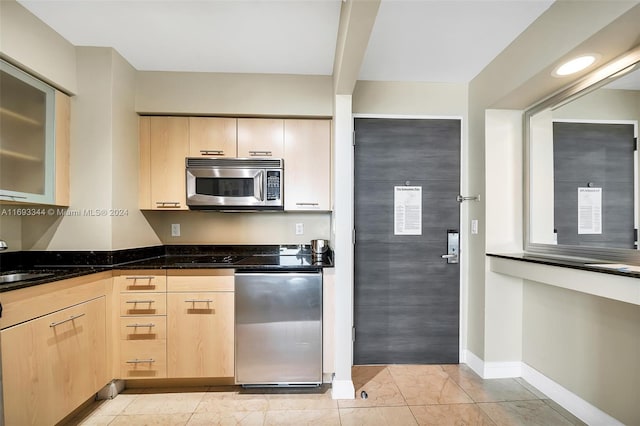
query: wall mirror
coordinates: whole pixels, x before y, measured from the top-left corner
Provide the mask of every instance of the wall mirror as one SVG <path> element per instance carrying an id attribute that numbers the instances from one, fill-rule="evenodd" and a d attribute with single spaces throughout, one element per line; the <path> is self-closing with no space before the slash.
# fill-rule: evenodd
<path id="1" fill-rule="evenodd" d="M 592 73 L 531 108 L 525 112 L 525 252 L 556 255 L 632 263 L 640 262 L 640 251 L 638 231 L 640 224 L 640 183 L 637 141 L 640 118 L 640 46 Z"/>

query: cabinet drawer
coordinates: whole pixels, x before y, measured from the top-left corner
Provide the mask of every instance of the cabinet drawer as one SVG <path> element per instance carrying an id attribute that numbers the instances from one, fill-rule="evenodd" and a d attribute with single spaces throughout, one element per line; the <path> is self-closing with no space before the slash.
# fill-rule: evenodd
<path id="1" fill-rule="evenodd" d="M 207 291 L 234 291 L 234 270 L 230 269 L 214 269 L 206 271 L 198 270 L 174 270 L 168 271 L 167 284 L 168 291 L 173 292 L 182 292 L 186 291 L 190 292 Z"/>
<path id="2" fill-rule="evenodd" d="M 145 378 L 165 378 L 167 369 L 166 366 L 166 340 L 156 340 L 154 341 L 127 341 L 121 343 L 120 356 L 120 371 L 121 379 Z"/>
<path id="3" fill-rule="evenodd" d="M 166 291 L 166 275 L 164 272 L 160 273 L 156 270 L 150 270 L 148 271 L 132 271 L 129 273 L 126 271 L 119 271 L 117 276 L 114 277 L 114 284 L 117 292 L 162 292 Z"/>
<path id="4" fill-rule="evenodd" d="M 120 339 L 128 341 L 143 341 L 162 340 L 166 339 L 166 317 L 162 316 L 151 316 L 145 317 L 143 316 L 137 317 L 122 317 L 120 320 Z"/>
<path id="5" fill-rule="evenodd" d="M 142 294 L 138 293 L 124 293 L 120 295 L 120 316 L 143 315 L 166 315 L 166 293 L 146 293 Z"/>

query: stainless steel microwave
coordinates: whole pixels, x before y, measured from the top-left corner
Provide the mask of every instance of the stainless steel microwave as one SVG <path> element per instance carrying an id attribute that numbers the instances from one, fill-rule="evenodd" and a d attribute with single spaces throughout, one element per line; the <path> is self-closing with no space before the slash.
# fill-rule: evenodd
<path id="1" fill-rule="evenodd" d="M 284 168 L 282 159 L 209 158 L 186 158 L 186 204 L 191 209 L 228 210 L 283 210 L 283 178 Z"/>

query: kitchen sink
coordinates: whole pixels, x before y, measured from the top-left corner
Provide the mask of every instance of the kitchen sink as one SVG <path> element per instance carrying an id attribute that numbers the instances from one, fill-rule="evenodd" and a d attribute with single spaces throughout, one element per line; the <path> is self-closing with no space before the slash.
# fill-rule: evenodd
<path id="1" fill-rule="evenodd" d="M 38 279 L 48 277 L 55 274 L 49 273 L 39 273 L 25 272 L 23 273 L 13 273 L 2 275 L 0 275 L 0 284 L 12 283 L 15 282 L 29 280 Z"/>

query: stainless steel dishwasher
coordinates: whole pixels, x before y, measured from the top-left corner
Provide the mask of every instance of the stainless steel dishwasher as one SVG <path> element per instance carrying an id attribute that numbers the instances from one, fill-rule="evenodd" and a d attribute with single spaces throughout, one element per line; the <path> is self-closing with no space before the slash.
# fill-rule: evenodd
<path id="1" fill-rule="evenodd" d="M 237 384 L 263 386 L 299 386 L 318 385 L 322 383 L 322 272 L 247 272 L 237 271 L 235 277 L 235 380 Z"/>

